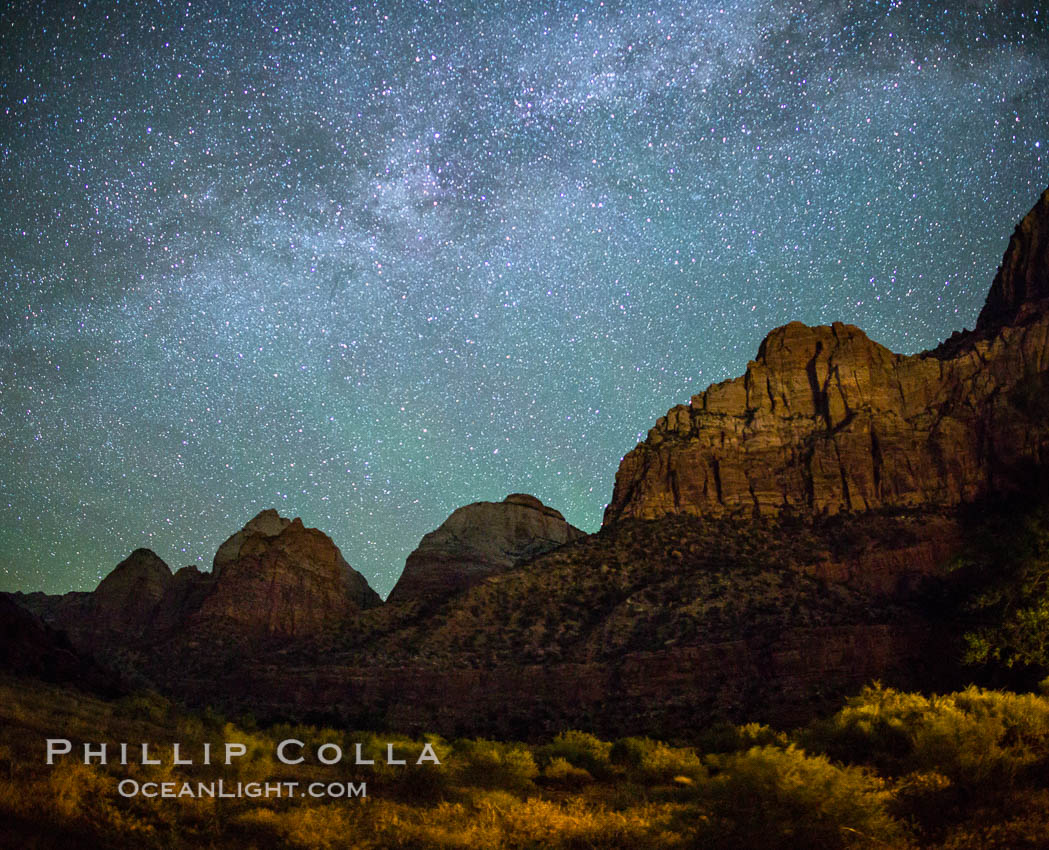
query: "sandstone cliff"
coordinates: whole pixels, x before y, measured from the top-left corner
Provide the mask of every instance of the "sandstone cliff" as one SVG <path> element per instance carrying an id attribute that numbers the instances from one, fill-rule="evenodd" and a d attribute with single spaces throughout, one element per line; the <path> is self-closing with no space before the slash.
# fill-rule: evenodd
<path id="1" fill-rule="evenodd" d="M 1049 192 L 1017 228 L 975 331 L 957 334 L 934 351 L 912 356 L 895 354 L 847 324 L 810 328 L 794 322 L 769 334 L 743 377 L 716 385 L 669 412 L 621 465 L 602 530 L 583 536 L 557 513 L 528 495 L 463 507 L 420 543 L 390 600 L 419 604 L 382 605 L 326 536 L 268 510 L 219 547 L 211 574 L 185 568 L 172 577 L 142 553 L 96 594 L 20 598 L 57 622 L 129 606 L 129 630 L 149 620 L 127 665 L 178 698 L 272 718 L 288 716 L 405 731 L 536 736 L 575 726 L 607 734 L 689 735 L 711 718 L 797 723 L 873 678 L 910 688 L 947 689 L 964 684 L 971 671 L 958 671 L 959 606 L 968 576 L 942 568 L 979 538 L 981 517 L 995 512 L 1009 518 L 1024 499 L 1008 500 L 1013 489 L 1045 501 L 1049 418 Z"/>
<path id="2" fill-rule="evenodd" d="M 349 614 L 381 604 L 381 599 L 362 576 L 348 565 L 331 539 L 319 530 L 305 527 L 300 519 L 289 520 L 268 509 L 259 514 L 220 547 L 215 557 L 213 573 L 207 579 L 212 586 L 189 620 L 194 628 L 212 626 L 244 635 L 259 634 L 300 637 L 318 633 L 326 627 L 335 626 Z"/>
<path id="3" fill-rule="evenodd" d="M 108 630 L 125 637 L 142 635 L 152 624 L 154 612 L 172 579 L 172 574 L 167 564 L 150 550 L 141 548 L 136 550 L 103 579 L 92 594 L 87 618 L 92 621 L 97 630 Z"/>
<path id="4" fill-rule="evenodd" d="M 679 513 L 708 516 L 731 514 L 766 515 L 789 509 L 808 515 L 885 507 L 950 506 L 1013 487 L 1019 469 L 1042 466 L 1049 450 L 1046 422 L 1039 406 L 1029 401 L 1041 391 L 1049 365 L 1049 281 L 1049 189 L 1014 233 L 975 333 L 965 334 L 935 352 L 906 356 L 893 353 L 851 325 L 808 327 L 796 321 L 769 333 L 742 377 L 714 385 L 668 413 L 621 462 L 604 524 L 631 517 L 649 519 Z"/>
<path id="5" fill-rule="evenodd" d="M 908 687 L 948 687 L 951 670 L 944 640 L 908 599 L 921 572 L 931 573 L 952 550 L 955 529 L 951 519 L 923 513 L 898 517 L 839 516 L 816 523 L 676 516 L 650 522 L 627 520 L 485 579 L 422 617 L 412 605 L 388 605 L 360 613 L 336 641 L 319 650 L 309 645 L 202 663 L 201 654 L 159 670 L 164 688 L 192 702 L 216 704 L 228 712 L 250 708 L 257 718 L 292 716 L 348 726 L 455 735 L 550 736 L 565 728 L 582 728 L 608 735 L 640 734 L 688 736 L 714 717 L 793 724 L 817 713 L 873 678 Z M 864 570 L 858 582 L 842 570 L 845 564 Z"/>
<path id="6" fill-rule="evenodd" d="M 484 577 L 513 567 L 565 543 L 583 537 L 583 532 L 567 523 L 561 513 L 545 505 L 534 496 L 513 493 L 502 502 L 479 502 L 459 508 L 436 530 L 427 534 L 408 558 L 403 572 L 387 601 L 393 603 L 440 601 Z"/>
<path id="7" fill-rule="evenodd" d="M 1049 188 L 1041 196 L 1037 204 L 1015 229 L 1001 265 L 994 280 L 985 305 L 978 318 L 976 329 L 977 333 L 989 333 L 1005 324 L 1018 324 L 1043 312 L 1049 295 Z"/>

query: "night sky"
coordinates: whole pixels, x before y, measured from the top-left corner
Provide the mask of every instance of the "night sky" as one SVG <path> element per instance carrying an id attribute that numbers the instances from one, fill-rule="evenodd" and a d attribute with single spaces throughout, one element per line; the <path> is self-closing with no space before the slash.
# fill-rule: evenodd
<path id="1" fill-rule="evenodd" d="M 790 321 L 855 323 L 893 350 L 916 353 L 975 320 L 1011 232 L 1049 182 L 1049 23 L 1034 3 L 594 3 L 117 3 L 7 3 L 0 22 L 0 590 L 91 590 L 132 548 L 150 547 L 174 568 L 195 562 L 209 569 L 216 546 L 266 506 L 325 530 L 383 596 L 421 537 L 461 504 L 532 492 L 586 531 L 597 530 L 619 460 L 666 410 L 716 381 L 741 374 L 767 330 Z"/>

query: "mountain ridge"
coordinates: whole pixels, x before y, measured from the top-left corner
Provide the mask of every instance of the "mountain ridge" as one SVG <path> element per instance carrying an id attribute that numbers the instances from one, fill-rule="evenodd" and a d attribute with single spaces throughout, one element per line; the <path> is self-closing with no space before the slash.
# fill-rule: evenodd
<path id="1" fill-rule="evenodd" d="M 264 510 L 218 548 L 211 573 L 161 568 L 140 550 L 101 596 L 136 600 L 120 621 L 93 622 L 107 608 L 88 594 L 20 599 L 74 638 L 176 696 L 271 717 L 304 717 L 449 734 L 538 734 L 580 725 L 606 734 L 675 734 L 711 718 L 794 722 L 874 678 L 911 687 L 950 687 L 957 636 L 928 603 L 944 596 L 945 566 L 963 550 L 981 504 L 1001 505 L 1040 481 L 1049 453 L 1049 189 L 1014 232 L 977 326 L 920 355 L 898 355 L 846 323 L 810 327 L 795 321 L 769 332 L 743 376 L 716 384 L 669 411 L 621 462 L 601 530 L 583 536 L 556 511 L 525 494 L 462 507 L 419 543 L 403 596 L 383 604 L 325 534 Z"/>
<path id="2" fill-rule="evenodd" d="M 796 321 L 769 331 L 743 376 L 718 383 L 669 410 L 620 464 L 603 524 L 630 517 L 649 519 L 680 512 L 709 516 L 735 513 L 770 514 L 786 509 L 814 514 L 888 507 L 951 506 L 1008 490 L 1017 466 L 1045 463 L 1049 446 L 1045 423 L 1026 416 L 1011 394 L 1049 369 L 1049 188 L 1014 232 L 975 330 L 958 334 L 934 350 L 912 355 L 897 354 L 870 339 L 857 327 L 840 323 L 810 327 Z"/>

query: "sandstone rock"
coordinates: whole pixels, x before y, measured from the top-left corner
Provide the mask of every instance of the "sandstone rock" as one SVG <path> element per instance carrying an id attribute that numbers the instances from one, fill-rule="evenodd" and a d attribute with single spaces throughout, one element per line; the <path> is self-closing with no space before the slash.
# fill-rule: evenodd
<path id="1" fill-rule="evenodd" d="M 141 634 L 151 623 L 155 609 L 173 576 L 167 564 L 149 549 L 140 548 L 133 552 L 102 580 L 97 588 L 91 595 L 91 607 L 90 616 L 94 621 L 95 629 L 132 636 Z"/>
<path id="2" fill-rule="evenodd" d="M 351 613 L 381 604 L 381 600 L 362 575 L 348 565 L 331 539 L 319 530 L 305 527 L 300 519 L 288 520 L 269 509 L 259 514 L 218 548 L 209 589 L 191 619 L 196 628 L 215 627 L 244 636 L 261 634 L 302 637 L 316 634 L 325 628 L 336 625 Z M 187 587 L 194 587 L 198 583 L 189 576 L 186 581 Z"/>
<path id="3" fill-rule="evenodd" d="M 245 541 L 252 536 L 273 537 L 279 535 L 292 521 L 279 515 L 275 509 L 265 509 L 251 520 L 239 531 L 226 540 L 219 548 L 214 556 L 212 570 L 213 575 L 217 577 L 221 572 L 224 566 L 236 560 Z"/>
<path id="4" fill-rule="evenodd" d="M 243 645 L 261 636 L 308 638 L 342 622 L 350 614 L 382 603 L 364 577 L 348 565 L 329 536 L 268 510 L 256 516 L 218 548 L 212 573 L 201 573 L 196 566 L 186 566 L 173 575 L 165 563 L 149 550 L 136 550 L 101 582 L 96 591 L 55 596 L 40 594 L 20 595 L 17 601 L 49 623 L 68 632 L 76 647 L 106 654 L 132 647 L 137 649 L 178 637 L 197 642 L 219 635 Z"/>
<path id="5" fill-rule="evenodd" d="M 134 640 L 142 636 L 152 625 L 157 605 L 173 577 L 166 563 L 150 550 L 141 548 L 134 551 L 107 575 L 93 592 L 72 592 L 62 595 L 30 594 L 16 594 L 15 601 L 56 628 L 67 632 L 77 647 L 92 653 L 108 643 Z"/>
<path id="6" fill-rule="evenodd" d="M 1020 223 L 1014 232 L 977 323 L 977 332 L 989 332 L 1003 324 L 1017 324 L 1037 308 L 1039 304 L 1049 298 L 1049 189 L 1047 189 L 1033 209 Z"/>
<path id="7" fill-rule="evenodd" d="M 718 384 L 669 411 L 620 465 L 604 524 L 630 517 L 649 519 L 676 513 L 712 516 L 737 513 L 763 515 L 789 509 L 806 515 L 886 507 L 951 506 L 1011 487 L 1019 469 L 1039 467 L 1049 456 L 1046 419 L 1017 402 L 1042 386 L 1049 366 L 1049 315 L 1044 306 L 1049 292 L 1049 190 L 1014 234 L 976 332 L 936 351 L 906 357 L 892 352 L 849 324 L 809 327 L 795 321 L 768 334 L 743 377 Z"/>
<path id="8" fill-rule="evenodd" d="M 201 573 L 195 564 L 177 570 L 167 585 L 164 593 L 156 607 L 150 630 L 153 636 L 161 636 L 175 632 L 186 623 L 193 614 L 199 610 L 204 600 L 214 587 L 214 573 Z"/>
<path id="9" fill-rule="evenodd" d="M 514 567 L 565 543 L 583 536 L 583 532 L 567 523 L 561 513 L 545 505 L 536 497 L 524 494 L 511 494 L 502 502 L 479 502 L 459 508 L 436 530 L 424 536 L 418 548 L 409 555 L 403 572 L 387 601 L 393 603 L 439 601 L 494 573 Z"/>

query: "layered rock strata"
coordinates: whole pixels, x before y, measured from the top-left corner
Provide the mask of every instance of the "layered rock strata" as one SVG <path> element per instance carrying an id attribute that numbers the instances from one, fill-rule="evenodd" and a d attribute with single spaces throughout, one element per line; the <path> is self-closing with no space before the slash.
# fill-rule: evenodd
<path id="1" fill-rule="evenodd" d="M 1049 449 L 1045 416 L 1037 398 L 1046 387 L 1049 367 L 1049 316 L 1044 305 L 1049 292 L 1049 190 L 1014 233 L 975 333 L 964 334 L 936 352 L 902 356 L 869 339 L 859 328 L 842 323 L 811 328 L 795 321 L 768 334 L 742 377 L 717 384 L 668 412 L 619 466 L 605 524 L 632 517 L 647 519 L 678 513 L 708 516 L 735 514 L 770 515 L 785 510 L 814 514 L 892 507 L 951 506 L 1012 488 L 1022 468 L 1043 466 Z"/>
<path id="2" fill-rule="evenodd" d="M 396 604 L 414 601 L 435 602 L 461 591 L 482 578 L 519 565 L 541 554 L 583 536 L 583 532 L 568 523 L 560 512 L 543 504 L 538 498 L 523 494 L 511 494 L 502 502 L 478 502 L 456 509 L 439 528 L 423 537 L 418 548 L 409 555 L 403 572 L 387 601 Z"/>

